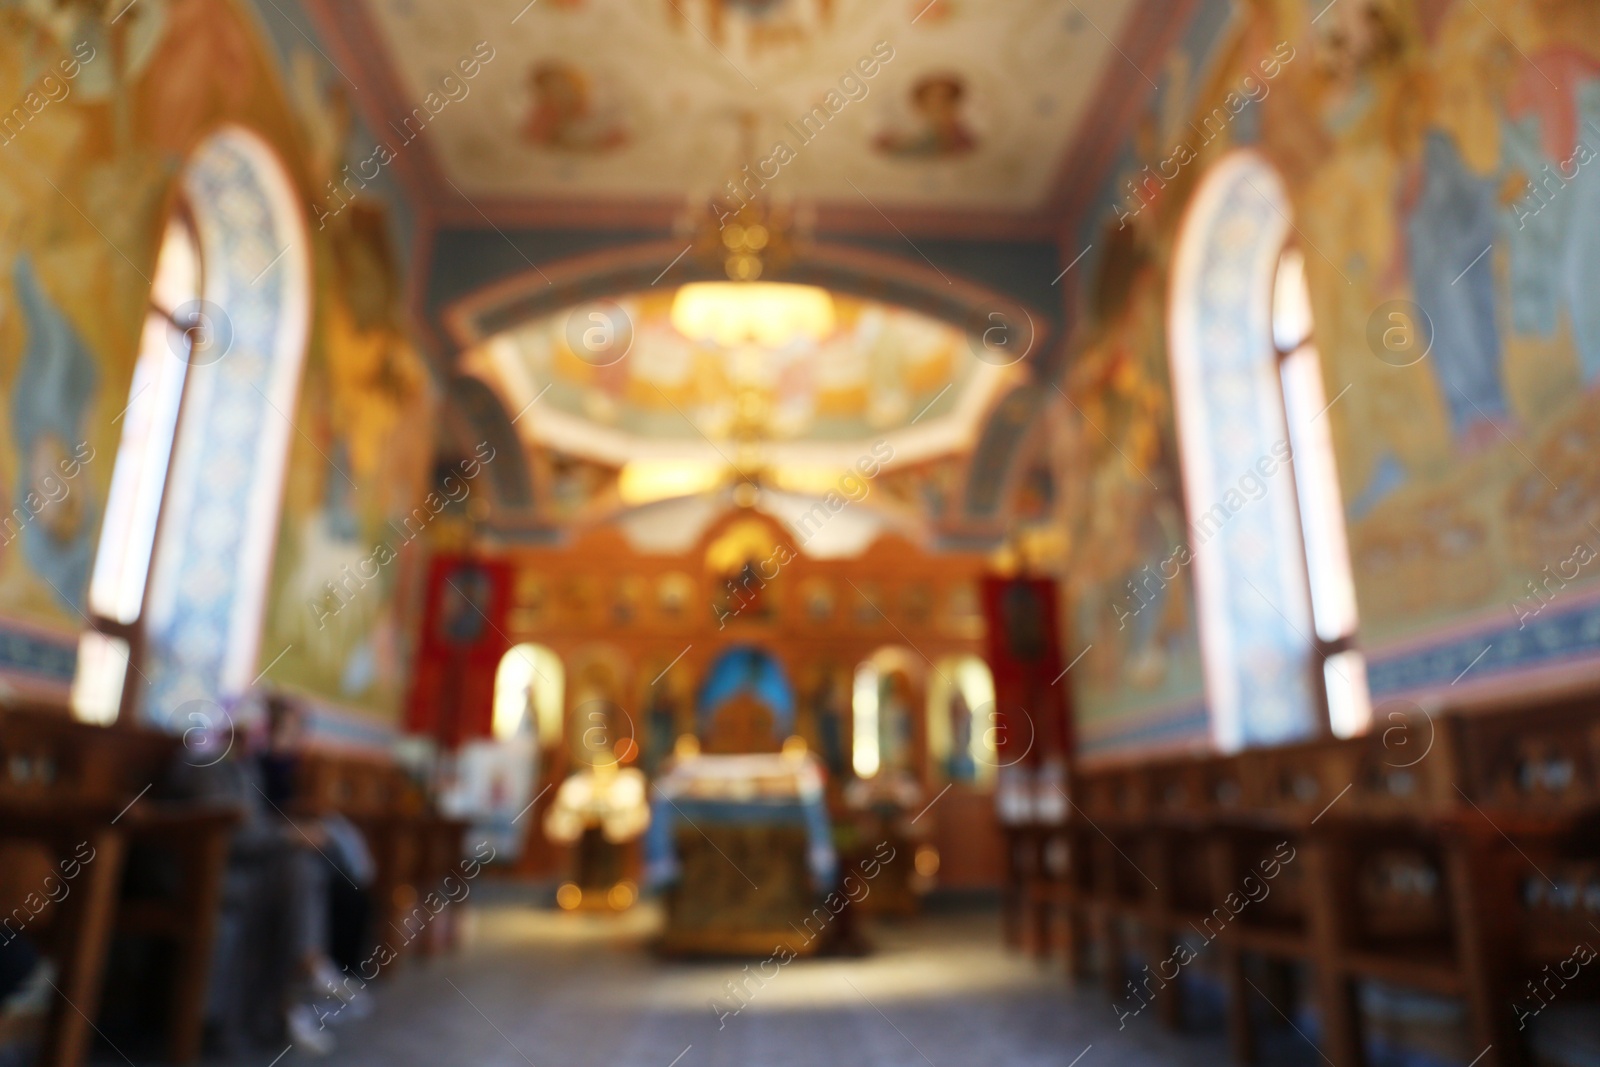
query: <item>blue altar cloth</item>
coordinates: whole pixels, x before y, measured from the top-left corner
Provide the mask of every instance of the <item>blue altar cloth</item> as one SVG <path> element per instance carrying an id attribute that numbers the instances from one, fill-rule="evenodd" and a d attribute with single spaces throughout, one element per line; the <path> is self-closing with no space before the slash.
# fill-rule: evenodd
<path id="1" fill-rule="evenodd" d="M 651 823 L 644 840 L 646 885 L 656 889 L 676 882 L 682 874 L 675 843 L 678 826 L 686 822 L 691 828 L 711 826 L 803 826 L 808 842 L 807 856 L 814 889 L 822 894 L 834 888 L 838 875 L 838 861 L 820 777 L 809 764 L 795 775 L 791 792 L 753 796 L 705 795 L 709 784 L 714 792 L 727 793 L 728 777 L 715 773 L 702 777 L 690 766 L 682 767 L 667 775 L 653 790 Z M 708 761 L 753 761 L 761 757 L 701 757 L 693 762 L 703 769 Z"/>

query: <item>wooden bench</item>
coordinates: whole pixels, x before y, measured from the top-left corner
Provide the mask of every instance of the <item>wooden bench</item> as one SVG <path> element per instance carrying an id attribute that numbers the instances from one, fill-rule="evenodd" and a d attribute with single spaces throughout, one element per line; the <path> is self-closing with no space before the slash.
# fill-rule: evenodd
<path id="1" fill-rule="evenodd" d="M 42 848 L 58 879 L 71 871 L 55 909 L 43 909 L 26 928 L 59 966 L 58 997 L 48 1020 L 41 1062 L 56 1067 L 75 1067 L 85 1061 L 101 999 L 107 955 L 114 931 L 159 936 L 175 945 L 175 957 L 166 1022 L 169 1055 L 175 1063 L 193 1062 L 200 1052 L 205 995 L 229 832 L 237 817 L 232 810 L 162 803 L 146 798 L 182 745 L 178 738 L 138 728 L 93 726 L 73 721 L 63 709 L 32 706 L 0 709 L 0 846 Z M 179 890 L 173 895 L 133 901 L 118 900 L 127 851 L 135 845 L 167 849 L 177 860 Z"/>
<path id="2" fill-rule="evenodd" d="M 1012 828 L 1013 878 L 1024 883 L 1009 911 L 1027 928 L 1016 940 L 1065 952 L 1072 973 L 1083 976 L 1095 951 L 1108 996 L 1127 1003 L 1130 951 L 1156 964 L 1174 958 L 1178 940 L 1202 932 L 1227 990 L 1228 1027 L 1235 1056 L 1243 1064 L 1257 1058 L 1251 1003 L 1269 995 L 1247 980 L 1245 956 L 1309 963 L 1325 1053 L 1342 1067 L 1358 1067 L 1366 1057 L 1356 982 L 1366 980 L 1462 999 L 1481 1067 L 1524 1064 L 1527 1056 L 1511 1006 L 1526 979 L 1563 960 L 1585 939 L 1585 893 L 1600 898 L 1600 702 L 1578 700 L 1532 708 L 1456 714 L 1404 724 L 1380 722 L 1367 738 L 1322 741 L 1220 757 L 1158 760 L 1133 766 L 1082 769 L 1073 777 L 1074 809 L 1060 826 Z M 1157 978 L 1153 1012 L 1167 1026 L 1180 1024 L 1179 984 Z M 1151 979 L 1143 969 L 1133 976 L 1136 990 Z"/>

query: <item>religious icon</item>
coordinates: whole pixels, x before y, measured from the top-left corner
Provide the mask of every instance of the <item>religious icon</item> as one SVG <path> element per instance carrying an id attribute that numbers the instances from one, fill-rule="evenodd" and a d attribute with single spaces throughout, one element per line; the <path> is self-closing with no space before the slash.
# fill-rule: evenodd
<path id="1" fill-rule="evenodd" d="M 598 154 L 621 147 L 630 139 L 626 126 L 610 109 L 597 106 L 591 80 L 582 70 L 561 60 L 547 60 L 534 66 L 527 77 L 534 101 L 520 132 L 527 143 L 540 147 L 586 154 Z"/>
<path id="2" fill-rule="evenodd" d="M 909 128 L 893 129 L 880 133 L 875 142 L 876 147 L 885 154 L 907 158 L 950 158 L 968 154 L 978 147 L 978 139 L 968 125 L 964 113 L 968 87 L 964 77 L 954 73 L 937 73 L 923 76 L 912 85 L 910 101 L 913 113 Z"/>
<path id="3" fill-rule="evenodd" d="M 674 695 L 664 687 L 652 687 L 645 713 L 645 741 L 641 760 L 643 771 L 652 777 L 657 774 L 672 751 L 677 735 L 677 705 Z"/>
<path id="4" fill-rule="evenodd" d="M 835 600 L 833 589 L 824 580 L 812 579 L 803 586 L 802 597 L 807 616 L 814 622 L 821 623 L 827 622 L 833 615 Z"/>
<path id="5" fill-rule="evenodd" d="M 493 589 L 489 575 L 480 568 L 468 565 L 460 568 L 447 577 L 441 600 L 439 622 L 439 634 L 446 643 L 457 645 L 471 644 L 478 640 L 484 629 Z"/>
<path id="6" fill-rule="evenodd" d="M 689 5 L 678 0 L 668 0 L 669 13 L 675 26 L 692 27 L 717 47 L 741 42 L 750 51 L 757 52 L 779 46 L 805 44 L 831 22 L 834 0 L 703 0 L 703 16 L 693 17 L 683 9 Z"/>
<path id="7" fill-rule="evenodd" d="M 845 709 L 833 668 L 825 668 L 811 697 L 821 758 L 830 775 L 841 780 L 850 772 L 849 754 L 845 744 Z"/>
<path id="8" fill-rule="evenodd" d="M 1035 585 L 1016 581 L 1007 585 L 1001 594 L 1000 606 L 1004 623 L 1005 640 L 1012 656 L 1019 661 L 1030 662 L 1041 659 L 1046 651 L 1044 608 Z"/>
<path id="9" fill-rule="evenodd" d="M 900 670 L 882 673 L 879 683 L 879 745 L 882 766 L 885 770 L 901 772 L 907 771 L 911 767 L 912 728 L 912 696 L 910 679 Z"/>
<path id="10" fill-rule="evenodd" d="M 972 729 L 973 711 L 964 693 L 957 686 L 952 686 L 948 710 L 951 745 L 946 768 L 947 777 L 952 781 L 970 782 L 976 779 L 976 764 L 972 754 Z"/>

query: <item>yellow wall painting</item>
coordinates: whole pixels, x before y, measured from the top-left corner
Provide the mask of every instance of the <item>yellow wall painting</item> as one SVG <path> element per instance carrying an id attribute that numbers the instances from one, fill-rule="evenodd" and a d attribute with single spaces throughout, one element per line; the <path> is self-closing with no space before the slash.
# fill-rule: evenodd
<path id="1" fill-rule="evenodd" d="M 351 133 L 347 109 L 326 86 L 338 78 L 309 55 L 278 59 L 256 14 L 231 0 L 142 0 L 138 5 L 0 3 L 0 255 L 0 398 L 8 431 L 0 434 L 0 510 L 8 512 L 25 499 L 43 456 L 83 442 L 93 453 L 55 515 L 32 536 L 0 543 L 0 629 L 48 638 L 67 649 L 81 625 L 83 600 L 144 316 L 157 245 L 186 158 L 205 137 L 224 124 L 240 124 L 263 136 L 284 161 L 309 221 L 325 180 L 340 167 Z M 393 204 L 373 189 L 323 229 L 307 227 L 313 247 L 313 325 L 290 455 L 275 567 L 304 592 L 336 578 L 350 544 L 368 551 L 391 519 L 407 514 L 421 497 L 432 448 L 423 427 L 434 399 L 422 363 L 399 324 L 398 277 L 388 214 Z M 395 605 L 399 566 L 366 591 L 364 605 L 333 633 L 316 630 L 311 605 L 274 600 L 262 641 L 262 665 L 292 640 L 299 645 L 274 666 L 268 680 L 393 720 L 398 714 L 401 641 Z M 0 663 L 0 672 L 71 671 L 70 652 L 31 663 Z M 38 413 L 24 443 L 10 416 L 24 410 Z M 32 365 L 58 369 L 30 375 Z"/>
<path id="2" fill-rule="evenodd" d="M 1600 263 L 1600 8 L 1575 0 L 1343 1 L 1313 21 L 1321 5 L 1266 0 L 1241 7 L 1218 34 L 1180 43 L 1099 214 L 1079 235 L 1098 244 L 1096 273 L 1083 286 L 1084 322 L 1063 388 L 1078 410 L 1061 409 L 1075 430 L 1062 454 L 1079 629 L 1119 650 L 1079 682 L 1086 719 L 1122 716 L 1125 734 L 1202 699 L 1196 660 L 1182 678 L 1159 674 L 1157 648 L 1176 664 L 1194 644 L 1192 610 L 1170 598 L 1192 594 L 1188 576 L 1169 585 L 1155 609 L 1173 639 L 1165 644 L 1118 627 L 1107 586 L 1123 585 L 1163 557 L 1139 532 L 1163 528 L 1182 501 L 1170 441 L 1170 380 L 1163 337 L 1168 263 L 1185 205 L 1210 166 L 1233 147 L 1256 146 L 1281 171 L 1294 202 L 1323 367 L 1350 537 L 1364 644 L 1375 661 L 1373 692 L 1412 692 L 1449 682 L 1458 642 L 1466 662 L 1493 642 L 1480 673 L 1579 662 L 1600 653 L 1593 608 L 1600 547 L 1600 306 L 1590 291 Z M 1384 344 L 1396 308 L 1418 329 L 1426 358 L 1399 359 Z M 1223 122 L 1206 120 L 1252 77 L 1261 91 Z M 1450 653 L 1426 669 L 1416 650 Z"/>

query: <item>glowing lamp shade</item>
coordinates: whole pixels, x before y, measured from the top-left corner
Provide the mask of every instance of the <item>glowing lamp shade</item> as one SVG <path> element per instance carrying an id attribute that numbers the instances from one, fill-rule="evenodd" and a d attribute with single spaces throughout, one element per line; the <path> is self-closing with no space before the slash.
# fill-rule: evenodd
<path id="1" fill-rule="evenodd" d="M 752 343 L 775 349 L 801 337 L 818 342 L 833 333 L 836 323 L 834 305 L 830 293 L 818 287 L 779 283 L 753 282 L 688 283 L 677 290 L 671 311 L 671 321 L 676 330 L 688 339 L 730 347 Z"/>
<path id="2" fill-rule="evenodd" d="M 630 505 L 641 505 L 672 498 L 706 492 L 716 488 L 725 478 L 724 468 L 710 463 L 691 461 L 646 459 L 629 461 L 621 470 L 618 489 L 623 502 Z"/>

